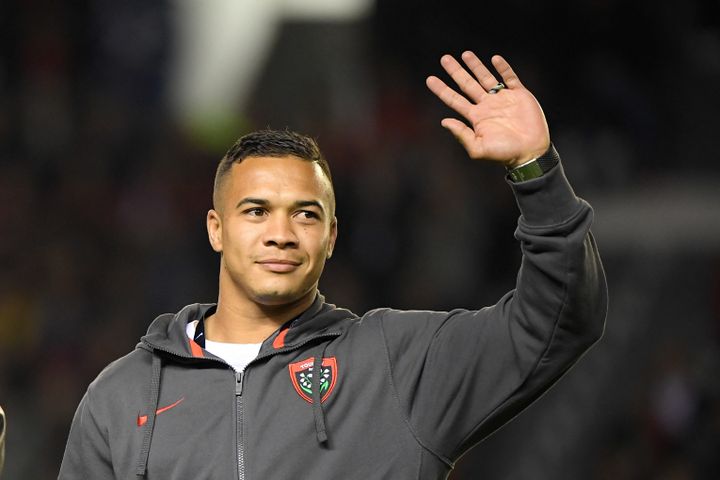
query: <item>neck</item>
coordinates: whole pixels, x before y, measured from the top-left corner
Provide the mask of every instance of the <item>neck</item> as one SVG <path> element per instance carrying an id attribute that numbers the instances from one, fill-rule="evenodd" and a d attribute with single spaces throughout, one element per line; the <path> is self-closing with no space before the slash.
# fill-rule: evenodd
<path id="1" fill-rule="evenodd" d="M 205 334 L 207 339 L 211 341 L 230 343 L 261 343 L 279 328 L 283 324 L 299 315 L 311 306 L 317 294 L 317 290 L 313 289 L 301 298 L 288 304 L 276 305 L 267 305 L 248 300 L 244 302 L 235 301 L 223 295 L 222 288 L 218 298 L 218 305 L 215 313 L 205 320 Z"/>

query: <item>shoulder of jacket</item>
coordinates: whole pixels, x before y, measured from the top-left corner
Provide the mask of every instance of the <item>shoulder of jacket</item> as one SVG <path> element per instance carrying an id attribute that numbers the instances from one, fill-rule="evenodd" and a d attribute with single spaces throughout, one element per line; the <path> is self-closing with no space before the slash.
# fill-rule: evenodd
<path id="1" fill-rule="evenodd" d="M 454 310 L 450 312 L 442 311 L 420 310 L 402 310 L 391 308 L 376 308 L 365 313 L 362 318 L 372 320 L 383 322 L 399 320 L 411 321 L 424 319 L 448 317 L 458 311 L 465 311 L 461 309 Z"/>
<path id="2" fill-rule="evenodd" d="M 129 387 L 134 384 L 140 384 L 144 385 L 150 377 L 150 371 L 152 359 L 152 352 L 141 348 L 137 348 L 127 354 L 115 360 L 106 366 L 89 385 L 88 390 L 93 392 L 96 395 L 106 392 L 112 393 Z"/>

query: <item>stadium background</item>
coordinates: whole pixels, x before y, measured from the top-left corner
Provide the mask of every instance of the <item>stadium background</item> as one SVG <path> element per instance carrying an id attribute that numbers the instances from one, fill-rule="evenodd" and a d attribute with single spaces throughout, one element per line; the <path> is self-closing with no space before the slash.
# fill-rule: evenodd
<path id="1" fill-rule="evenodd" d="M 472 48 L 486 61 L 494 52 L 504 54 L 543 106 L 572 185 L 596 210 L 595 232 L 608 274 L 611 302 L 605 339 L 533 407 L 461 459 L 452 479 L 710 479 L 720 471 L 720 172 L 720 5 L 716 0 L 496 2 L 353 0 L 236 2 L 6 0 L 0 4 L 0 400 L 9 417 L 5 479 L 55 479 L 72 414 L 87 385 L 108 362 L 132 349 L 154 316 L 193 301 L 215 301 L 217 259 L 207 244 L 204 224 L 216 162 L 236 137 L 252 128 L 289 127 L 317 137 L 331 163 L 337 191 L 341 238 L 320 287 L 330 301 L 361 312 L 376 306 L 442 309 L 489 305 L 512 286 L 520 254 L 512 238 L 518 213 L 500 167 L 471 162 L 438 121 L 449 112 L 423 86 L 426 75 L 440 73 L 439 56 Z"/>

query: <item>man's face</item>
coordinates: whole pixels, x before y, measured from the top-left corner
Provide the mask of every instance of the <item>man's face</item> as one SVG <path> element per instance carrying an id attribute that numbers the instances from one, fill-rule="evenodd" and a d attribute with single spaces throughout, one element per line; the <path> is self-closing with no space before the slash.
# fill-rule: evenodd
<path id="1" fill-rule="evenodd" d="M 257 304 L 276 306 L 289 304 L 314 294 L 326 260 L 332 252 L 337 234 L 337 222 L 334 216 L 330 182 L 316 163 L 303 160 L 293 156 L 280 157 L 249 157 L 233 165 L 223 184 L 217 209 L 208 212 L 207 224 L 210 241 L 214 251 L 222 252 L 221 269 L 221 284 L 232 291 L 221 294 L 234 296 L 237 302 L 248 300 Z"/>

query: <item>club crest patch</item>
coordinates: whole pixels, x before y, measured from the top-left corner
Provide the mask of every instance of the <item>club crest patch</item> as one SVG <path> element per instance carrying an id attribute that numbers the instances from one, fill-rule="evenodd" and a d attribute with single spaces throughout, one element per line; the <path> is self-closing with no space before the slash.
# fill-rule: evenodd
<path id="1" fill-rule="evenodd" d="M 312 397 L 314 384 L 313 377 L 315 373 L 313 370 L 314 359 L 311 357 L 301 361 L 289 364 L 289 371 L 292 384 L 297 393 L 305 400 L 310 403 L 314 403 Z M 325 401 L 332 392 L 335 386 L 338 374 L 336 357 L 330 357 L 322 359 L 321 370 L 320 387 L 321 403 Z"/>

